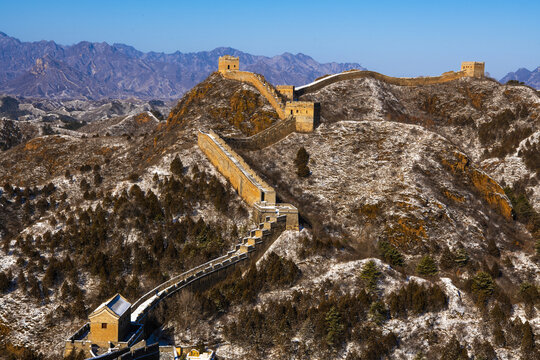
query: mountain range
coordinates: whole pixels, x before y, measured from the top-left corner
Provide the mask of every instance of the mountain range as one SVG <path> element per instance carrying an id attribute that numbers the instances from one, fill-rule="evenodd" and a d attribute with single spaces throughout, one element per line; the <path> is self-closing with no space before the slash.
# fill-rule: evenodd
<path id="1" fill-rule="evenodd" d="M 505 83 L 510 80 L 515 80 L 540 90 L 540 67 L 537 67 L 535 70 L 531 71 L 525 68 L 521 68 L 514 72 L 510 72 L 504 77 L 500 81 L 501 83 Z"/>
<path id="2" fill-rule="evenodd" d="M 53 41 L 24 42 L 0 32 L 0 93 L 29 97 L 67 99 L 83 98 L 88 99 L 117 98 L 166 99 L 176 99 L 205 78 L 217 68 L 218 57 L 227 54 L 241 57 L 241 69 L 262 74 L 274 84 L 302 85 L 326 74 L 340 72 L 354 68 L 363 69 L 358 63 L 319 63 L 307 55 L 286 53 L 272 57 L 252 55 L 232 48 L 222 47 L 209 51 L 190 53 L 177 52 L 170 54 L 151 52 L 146 53 L 124 44 L 93 43 L 84 41 L 70 46 L 59 45 Z"/>

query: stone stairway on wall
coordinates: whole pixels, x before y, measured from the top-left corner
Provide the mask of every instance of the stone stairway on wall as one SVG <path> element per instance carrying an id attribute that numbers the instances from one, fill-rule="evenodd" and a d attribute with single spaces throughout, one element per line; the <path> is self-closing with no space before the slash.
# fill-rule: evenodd
<path id="1" fill-rule="evenodd" d="M 251 84 L 260 91 L 260 92 L 269 102 L 278 114 L 280 119 L 284 119 L 287 117 L 284 110 L 285 106 L 282 100 L 277 91 L 262 75 L 256 74 L 249 72 L 232 70 L 230 71 L 225 71 L 221 72 L 222 76 L 229 79 L 240 81 L 247 82 Z"/>
<path id="2" fill-rule="evenodd" d="M 184 288 L 203 278 L 249 259 L 252 254 L 262 255 L 271 243 L 272 238 L 276 238 L 286 227 L 287 216 L 279 214 L 279 210 L 277 207 L 274 216 L 268 216 L 255 228 L 250 231 L 248 236 L 241 239 L 238 242 L 227 254 L 191 269 L 161 284 L 148 292 L 136 301 L 131 307 L 131 322 L 136 323 L 142 323 L 150 310 L 157 306 L 159 302 L 165 299 Z"/>

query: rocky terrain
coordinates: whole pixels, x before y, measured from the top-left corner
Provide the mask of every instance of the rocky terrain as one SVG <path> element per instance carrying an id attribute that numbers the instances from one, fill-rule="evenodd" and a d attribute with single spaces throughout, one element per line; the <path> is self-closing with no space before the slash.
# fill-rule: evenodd
<path id="1" fill-rule="evenodd" d="M 523 85 L 501 85 L 489 79 L 463 79 L 444 84 L 416 87 L 400 87 L 369 78 L 337 82 L 299 99 L 321 102 L 321 122 L 312 134 L 293 134 L 261 151 L 237 151 L 278 193 L 280 199 L 299 207 L 302 230 L 284 232 L 255 266 L 244 272 L 238 272 L 203 293 L 180 292 L 155 310 L 155 321 L 163 325 L 163 333 L 180 343 L 212 345 L 220 358 L 369 359 L 536 359 L 539 355 L 534 335 L 540 332 L 538 277 L 540 238 L 538 149 L 540 102 L 537 92 Z M 98 303 L 119 290 L 132 301 L 155 284 L 226 251 L 251 223 L 249 210 L 196 146 L 196 131 L 213 129 L 225 137 L 253 135 L 279 121 L 275 112 L 255 88 L 213 74 L 182 97 L 164 122 L 158 122 L 151 113 L 91 122 L 69 133 L 39 136 L 0 153 L 0 237 L 0 331 L 2 352 L 31 358 L 60 356 L 65 337 L 77 329 Z M 307 153 L 308 176 L 300 177 L 298 165 L 302 147 Z M 129 122 L 130 135 L 116 129 Z"/>
<path id="2" fill-rule="evenodd" d="M 23 98 L 4 95 L 0 97 L 0 150 L 6 150 L 18 144 L 23 143 L 37 136 L 56 134 L 68 134 L 74 136 L 79 136 L 100 134 L 131 135 L 148 131 L 152 129 L 139 126 L 139 124 L 132 125 L 136 116 L 142 113 L 149 113 L 152 118 L 151 122 L 145 122 L 146 126 L 155 127 L 158 122 L 164 119 L 172 104 L 157 100 L 144 101 L 135 99 L 125 100 L 104 100 L 100 101 L 80 100 L 54 100 Z"/>
<path id="3" fill-rule="evenodd" d="M 273 83 L 300 85 L 326 74 L 344 71 L 353 68 L 362 68 L 359 64 L 318 63 L 307 55 L 285 53 L 274 57 L 256 56 L 229 48 L 222 48 L 195 53 L 182 53 L 178 51 L 170 54 L 152 52 L 144 53 L 124 44 L 115 44 L 82 42 L 69 46 L 59 45 L 53 41 L 23 42 L 0 32 L 0 92 L 19 96 L 64 99 L 79 99 L 130 98 L 175 100 L 214 71 L 218 57 L 227 54 L 242 57 L 242 69 L 261 73 Z"/>
<path id="4" fill-rule="evenodd" d="M 510 72 L 504 77 L 499 81 L 502 83 L 506 83 L 509 81 L 516 81 L 532 87 L 536 89 L 540 89 L 540 66 L 532 71 L 525 68 L 521 68 L 514 72 Z"/>

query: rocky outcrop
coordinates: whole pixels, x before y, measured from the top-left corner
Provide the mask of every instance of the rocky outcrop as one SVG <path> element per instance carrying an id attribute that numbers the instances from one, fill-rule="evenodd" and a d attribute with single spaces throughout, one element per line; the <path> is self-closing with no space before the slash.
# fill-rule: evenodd
<path id="1" fill-rule="evenodd" d="M 441 163 L 455 175 L 460 177 L 462 176 L 469 180 L 475 188 L 488 203 L 493 208 L 506 218 L 511 221 L 513 212 L 511 203 L 501 186 L 484 172 L 474 167 L 471 163 L 469 159 L 465 154 L 458 152 L 454 152 L 449 156 L 442 155 Z"/>

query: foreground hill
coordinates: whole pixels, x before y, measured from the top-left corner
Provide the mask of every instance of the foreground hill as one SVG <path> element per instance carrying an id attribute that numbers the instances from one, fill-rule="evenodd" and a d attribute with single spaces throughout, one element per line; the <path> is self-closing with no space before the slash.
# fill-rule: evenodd
<path id="1" fill-rule="evenodd" d="M 219 56 L 227 54 L 241 56 L 243 69 L 260 73 L 274 83 L 300 85 L 311 81 L 320 76 L 353 68 L 361 68 L 360 64 L 319 63 L 307 55 L 286 53 L 273 57 L 255 56 L 230 48 L 219 48 L 209 51 L 194 53 L 182 53 L 178 51 L 170 54 L 152 52 L 143 53 L 128 45 L 83 42 L 70 46 L 59 45 L 52 41 L 23 42 L 0 32 L 0 92 L 27 97 L 58 98 L 80 98 L 93 99 L 112 98 L 176 99 L 208 76 L 213 70 Z"/>
<path id="2" fill-rule="evenodd" d="M 538 358 L 534 335 L 539 333 L 538 256 L 534 247 L 539 228 L 538 215 L 526 198 L 537 193 L 536 169 L 528 166 L 518 147 L 524 141 L 528 150 L 536 143 L 539 129 L 537 113 L 538 97 L 530 88 L 502 86 L 489 80 L 463 79 L 446 84 L 418 87 L 399 87 L 371 78 L 337 82 L 301 98 L 321 102 L 322 121 L 312 134 L 293 134 L 261 151 L 238 150 L 250 165 L 277 191 L 280 198 L 300 208 L 302 231 L 284 231 L 256 266 L 243 273 L 237 272 L 204 293 L 181 292 L 155 310 L 155 319 L 177 343 L 209 343 L 221 358 L 378 359 Z M 224 136 L 246 136 L 262 131 L 280 120 L 266 100 L 251 86 L 213 74 L 180 99 L 165 121 L 152 128 L 134 120 L 131 126 L 142 126 L 138 136 L 77 137 L 65 134 L 37 138 L 0 153 L 0 219 L 2 242 L 0 271 L 5 277 L 0 313 L 1 347 L 15 353 L 19 344 L 32 349 L 52 349 L 45 355 L 59 355 L 66 335 L 76 330 L 99 302 L 120 290 L 132 301 L 159 282 L 228 250 L 251 222 L 249 210 L 196 146 L 196 131 L 214 129 Z M 298 177 L 295 161 L 302 146 L 308 152 L 310 176 Z M 520 141 L 509 140 L 513 131 Z M 486 140 L 481 129 L 488 124 Z M 498 167 L 486 166 L 498 159 Z"/>

